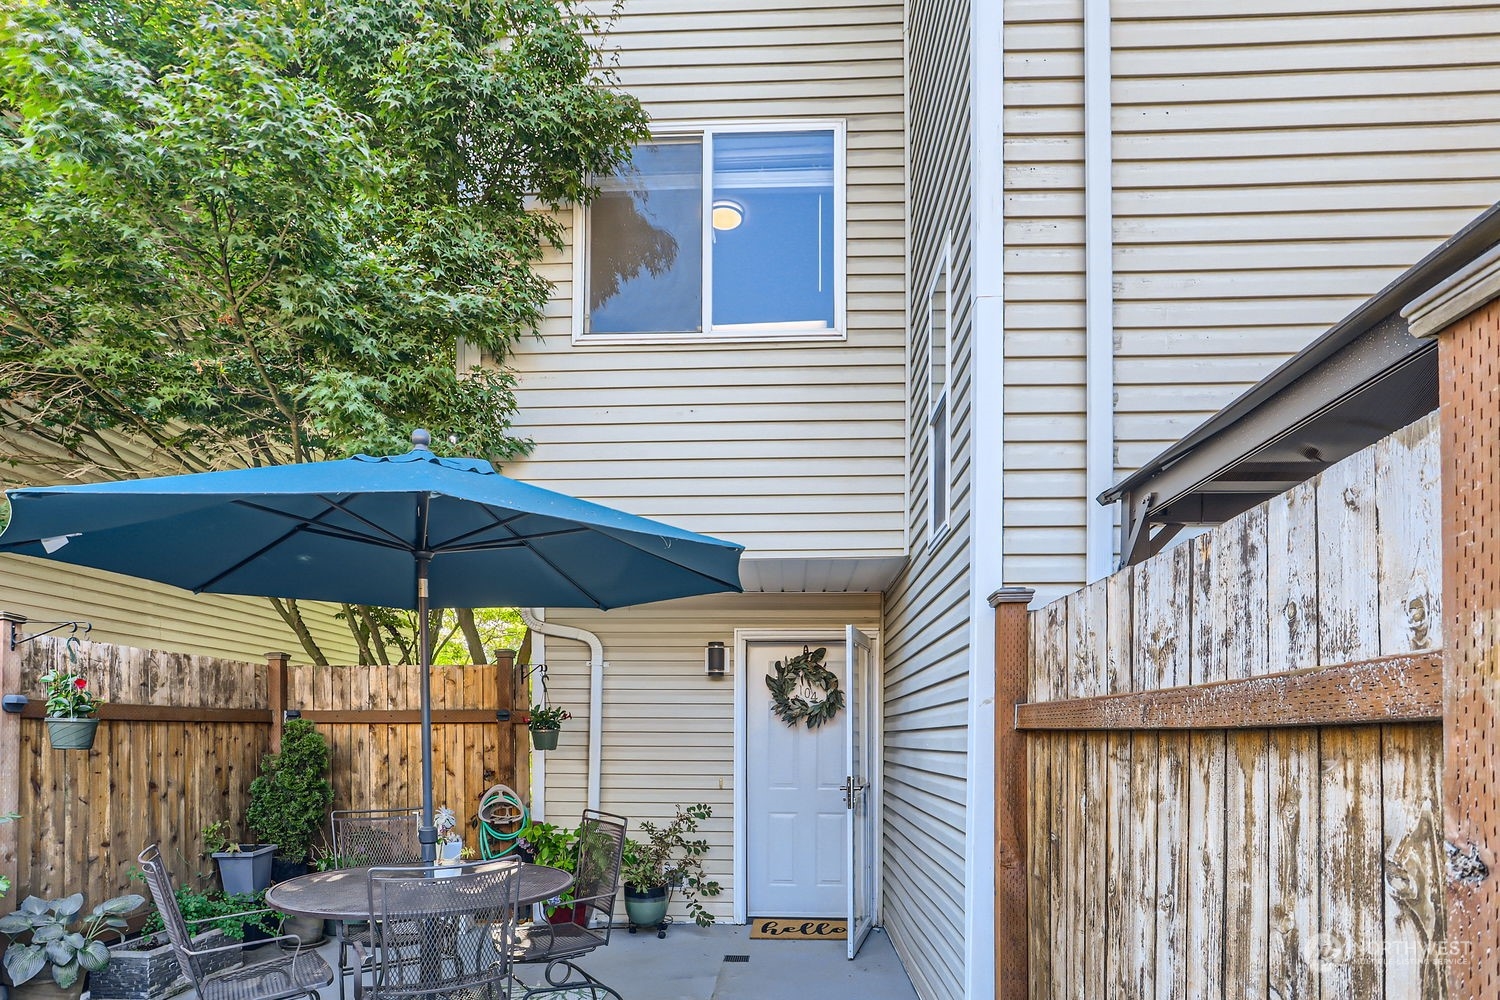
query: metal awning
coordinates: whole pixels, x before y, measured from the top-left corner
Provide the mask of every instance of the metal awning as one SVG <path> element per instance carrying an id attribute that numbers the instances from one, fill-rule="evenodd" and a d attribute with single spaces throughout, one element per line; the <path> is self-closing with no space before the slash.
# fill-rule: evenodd
<path id="1" fill-rule="evenodd" d="M 1130 565 L 1155 553 L 1185 527 L 1218 524 L 1315 476 L 1318 472 L 1432 411 L 1438 404 L 1436 342 L 1411 336 L 1401 308 L 1500 242 L 1500 207 L 1497 203 L 1333 327 L 1199 427 L 1097 499 L 1102 505 L 1121 501 L 1121 565 Z"/>

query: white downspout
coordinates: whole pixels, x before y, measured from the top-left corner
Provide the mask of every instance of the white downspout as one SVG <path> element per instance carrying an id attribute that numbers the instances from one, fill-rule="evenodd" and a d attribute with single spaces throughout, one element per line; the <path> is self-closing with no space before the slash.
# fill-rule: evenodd
<path id="1" fill-rule="evenodd" d="M 521 608 L 521 615 L 527 626 L 542 636 L 576 640 L 588 644 L 590 652 L 590 681 L 587 762 L 587 808 L 596 809 L 600 808 L 600 778 L 602 771 L 602 688 L 605 665 L 602 642 L 596 634 L 580 628 L 548 623 L 543 620 L 544 608 Z M 533 812 L 540 801 L 543 808 L 541 815 L 545 816 L 545 771 L 539 768 L 539 794 L 533 796 Z"/>
<path id="2" fill-rule="evenodd" d="M 1114 508 L 1095 503 L 1095 498 L 1114 484 L 1114 413 L 1113 248 L 1111 0 L 1086 0 L 1084 14 L 1085 254 L 1086 307 L 1085 374 L 1086 384 L 1085 507 L 1085 580 L 1091 583 L 1111 574 L 1115 541 Z"/>

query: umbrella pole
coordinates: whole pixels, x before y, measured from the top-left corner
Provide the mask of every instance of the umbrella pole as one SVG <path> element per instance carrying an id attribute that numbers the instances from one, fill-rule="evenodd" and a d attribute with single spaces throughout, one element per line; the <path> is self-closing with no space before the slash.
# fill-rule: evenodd
<path id="1" fill-rule="evenodd" d="M 431 553 L 419 550 L 416 554 L 418 638 L 420 670 L 421 747 L 422 787 L 422 818 L 418 833 L 423 863 L 431 863 L 437 860 L 437 835 L 434 823 L 432 762 L 432 727 L 430 674 L 432 654 L 428 622 L 429 603 L 428 592 L 428 578 Z M 426 502 L 419 507 L 419 542 L 426 545 Z"/>

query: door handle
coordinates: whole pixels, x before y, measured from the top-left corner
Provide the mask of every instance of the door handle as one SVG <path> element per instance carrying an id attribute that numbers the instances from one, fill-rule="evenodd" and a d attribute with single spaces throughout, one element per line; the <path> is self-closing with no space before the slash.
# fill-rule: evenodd
<path id="1" fill-rule="evenodd" d="M 847 776 L 842 788 L 846 809 L 853 809 L 855 796 L 868 787 L 865 783 L 857 780 L 852 776 Z"/>

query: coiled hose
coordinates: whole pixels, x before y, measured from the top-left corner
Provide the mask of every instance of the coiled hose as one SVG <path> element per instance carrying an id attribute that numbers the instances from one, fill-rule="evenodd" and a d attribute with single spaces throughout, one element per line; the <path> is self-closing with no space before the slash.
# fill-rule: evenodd
<path id="1" fill-rule="evenodd" d="M 489 860 L 503 857 L 515 849 L 516 843 L 530 826 L 529 810 L 518 794 L 506 784 L 495 784 L 481 796 L 478 810 L 479 830 L 479 847 L 482 858 Z"/>

